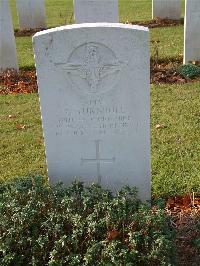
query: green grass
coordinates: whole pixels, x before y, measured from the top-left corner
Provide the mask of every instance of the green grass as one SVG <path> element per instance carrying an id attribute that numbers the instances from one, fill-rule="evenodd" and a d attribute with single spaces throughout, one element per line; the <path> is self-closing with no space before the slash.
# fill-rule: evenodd
<path id="1" fill-rule="evenodd" d="M 184 34 L 184 30 L 183 26 L 177 26 L 175 27 L 155 28 L 150 30 L 151 42 L 151 57 L 155 57 L 156 52 L 158 51 L 158 58 L 162 60 L 170 59 L 174 60 L 183 56 L 183 45 L 184 41 L 183 38 Z"/>
<path id="2" fill-rule="evenodd" d="M 153 193 L 156 195 L 171 194 L 175 195 L 187 192 L 196 191 L 200 194 L 200 144 L 199 140 L 200 130 L 200 82 L 181 85 L 170 85 L 152 86 L 151 95 L 151 120 L 152 160 Z M 167 127 L 160 129 L 155 129 L 156 124 L 163 124 Z"/>
<path id="3" fill-rule="evenodd" d="M 195 191 L 200 193 L 200 145 L 199 141 L 200 129 L 200 82 L 181 85 L 168 85 L 152 86 L 151 91 L 151 126 L 152 156 L 152 169 L 153 195 L 172 195 Z M 6 96 L 1 95 L 0 99 L 1 113 L 0 119 L 1 137 L 1 144 L 0 165 L 3 170 L 0 176 L 1 179 L 8 179 L 17 176 L 25 175 L 33 172 L 46 175 L 46 168 L 40 116 L 38 97 L 37 93 L 28 95 Z M 156 124 L 164 124 L 166 127 L 162 129 L 155 129 Z M 15 129 L 19 124 L 28 126 L 26 129 Z M 16 115 L 16 118 L 9 118 L 9 115 Z"/>
<path id="4" fill-rule="evenodd" d="M 158 53 L 158 59 L 175 59 L 178 57 L 182 56 L 183 50 L 183 25 L 175 27 L 157 28 L 150 30 L 151 40 L 151 55 L 153 58 L 156 53 Z M 121 21 L 132 21 L 147 20 L 151 19 L 151 0 L 119 0 L 119 4 L 120 14 Z M 46 0 L 46 4 L 47 20 L 48 27 L 52 27 L 65 24 L 71 22 L 71 18 L 73 18 L 72 10 L 73 6 L 71 0 Z M 19 67 L 34 67 L 34 62 L 31 37 L 18 37 L 16 39 L 18 55 Z M 13 13 L 15 27 L 18 28 L 15 6 L 15 1 L 11 0 L 11 5 Z M 66 18 L 70 16 L 70 20 Z"/>
<path id="5" fill-rule="evenodd" d="M 159 59 L 163 60 L 168 59 L 174 59 L 174 60 L 178 57 L 182 56 L 183 50 L 183 26 L 177 26 L 177 27 L 155 28 L 150 30 L 151 44 L 151 55 L 153 58 L 158 49 L 158 55 Z M 34 67 L 34 61 L 32 43 L 32 38 L 30 37 L 20 37 L 16 38 L 18 56 L 19 66 L 22 67 Z"/>
<path id="6" fill-rule="evenodd" d="M 34 56 L 32 44 L 32 38 L 30 37 L 18 37 L 17 39 L 16 37 L 17 53 L 18 61 L 20 68 L 31 68 L 35 66 L 34 60 Z"/>
<path id="7" fill-rule="evenodd" d="M 152 0 L 119 0 L 119 10 L 120 22 L 144 21 L 151 20 L 152 16 Z M 45 5 L 47 21 L 47 27 L 53 27 L 66 24 L 73 23 L 73 0 L 45 0 Z M 13 18 L 14 28 L 18 30 L 19 26 L 17 17 L 16 4 L 16 0 L 9 0 Z M 180 0 L 182 1 L 182 18 L 184 14 L 184 0 Z"/>
<path id="8" fill-rule="evenodd" d="M 151 124 L 152 154 L 152 169 L 153 195 L 172 195 L 195 191 L 200 193 L 200 146 L 199 142 L 200 128 L 200 82 L 181 85 L 153 85 L 151 88 Z M 29 95 L 0 95 L 0 133 L 1 137 L 0 142 L 0 179 L 7 179 L 17 176 L 25 175 L 36 172 L 47 177 L 39 106 L 38 94 L 31 94 Z M 177 26 L 175 27 L 158 28 L 150 30 L 151 44 L 151 55 L 154 59 L 157 52 L 158 59 L 165 60 L 181 58 L 183 51 L 183 26 Z M 151 0 L 119 0 L 120 16 L 120 21 L 138 21 L 151 20 Z M 72 0 L 46 0 L 47 23 L 49 27 L 65 24 L 71 22 L 72 15 Z M 31 37 L 16 37 L 19 64 L 21 68 L 34 68 L 34 62 Z M 10 0 L 15 28 L 18 28 L 18 25 L 15 6 L 15 1 Z M 164 124 L 166 127 L 162 129 L 155 129 L 156 124 Z M 16 125 L 26 125 L 26 129 L 17 129 Z M 17 116 L 9 119 L 9 115 Z M 182 1 L 182 14 L 184 9 Z"/>
<path id="9" fill-rule="evenodd" d="M 47 27 L 53 27 L 66 24 L 70 22 L 70 18 L 72 17 L 73 7 L 73 0 L 46 0 L 45 3 L 46 17 Z M 16 1 L 14 0 L 9 0 L 12 16 L 14 27 L 15 29 L 19 29 L 19 25 L 18 20 L 16 6 Z"/>
<path id="10" fill-rule="evenodd" d="M 41 123 L 39 108 L 38 95 L 36 94 L 30 94 L 28 95 L 0 96 L 0 134 L 1 138 L 0 153 L 0 179 L 5 179 L 10 178 L 16 176 L 26 175 L 28 173 L 38 172 L 45 175 L 46 173 L 43 141 Z M 24 125 L 27 127 L 24 129 L 16 129 L 20 125 Z M 9 115 L 14 116 L 14 117 L 9 118 Z"/>

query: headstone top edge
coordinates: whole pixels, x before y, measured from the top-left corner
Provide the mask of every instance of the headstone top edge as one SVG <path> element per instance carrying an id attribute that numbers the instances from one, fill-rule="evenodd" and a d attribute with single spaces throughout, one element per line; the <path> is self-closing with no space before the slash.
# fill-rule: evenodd
<path id="1" fill-rule="evenodd" d="M 126 24 L 118 23 L 110 23 L 102 22 L 100 23 L 84 23 L 69 25 L 57 27 L 50 29 L 41 31 L 36 33 L 33 37 L 33 39 L 40 36 L 51 33 L 59 32 L 65 30 L 75 29 L 92 28 L 98 28 L 96 27 L 103 28 L 112 28 L 129 29 L 141 31 L 145 31 L 147 32 L 149 31 L 148 27 L 142 27 L 144 26 Z"/>

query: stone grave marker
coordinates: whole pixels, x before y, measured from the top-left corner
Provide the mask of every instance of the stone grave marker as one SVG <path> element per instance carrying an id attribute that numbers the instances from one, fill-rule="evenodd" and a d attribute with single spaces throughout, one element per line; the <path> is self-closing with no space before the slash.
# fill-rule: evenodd
<path id="1" fill-rule="evenodd" d="M 27 29 L 46 28 L 45 17 L 45 9 L 44 0 L 16 0 L 16 3 L 18 14 L 20 29 L 22 30 Z"/>
<path id="2" fill-rule="evenodd" d="M 164 19 L 166 18 L 176 20 L 180 19 L 181 13 L 181 1 L 179 0 L 152 0 L 152 18 L 159 18 Z"/>
<path id="3" fill-rule="evenodd" d="M 14 69 L 18 71 L 17 57 L 16 52 L 16 47 L 14 33 L 11 15 L 8 3 L 8 1 L 2 0 L 0 0 L 0 72 L 4 71 L 7 69 Z"/>
<path id="4" fill-rule="evenodd" d="M 184 64 L 186 64 L 190 62 L 191 61 L 200 61 L 200 1 L 198 0 L 186 0 L 185 5 L 185 11 L 184 32 Z"/>
<path id="5" fill-rule="evenodd" d="M 118 0 L 74 0 L 74 19 L 76 23 L 81 23 L 102 22 L 106 22 L 117 23 L 119 22 L 118 9 Z"/>
<path id="6" fill-rule="evenodd" d="M 114 191 L 126 185 L 138 187 L 140 196 L 143 200 L 150 199 L 150 112 L 149 108 L 150 104 L 149 94 L 150 90 L 149 49 L 149 33 L 147 28 L 136 26 L 113 23 L 89 23 L 60 27 L 38 33 L 33 38 L 41 108 L 49 179 L 53 182 L 62 181 L 69 184 L 76 176 L 87 183 L 96 182 Z"/>

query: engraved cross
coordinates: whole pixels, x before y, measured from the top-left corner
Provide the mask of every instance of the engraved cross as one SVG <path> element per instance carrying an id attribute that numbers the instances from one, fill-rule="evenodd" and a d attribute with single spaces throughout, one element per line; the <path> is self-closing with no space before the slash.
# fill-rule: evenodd
<path id="1" fill-rule="evenodd" d="M 81 158 L 81 163 L 96 163 L 97 169 L 97 181 L 99 185 L 101 182 L 101 177 L 102 179 L 101 175 L 100 168 L 101 163 L 114 163 L 115 161 L 115 157 L 111 158 L 112 159 L 106 158 L 101 158 L 100 153 L 100 141 L 102 140 L 95 140 L 94 143 L 95 141 L 96 154 L 96 158 L 90 158 L 92 159 L 86 158 L 88 159 L 84 158 Z"/>

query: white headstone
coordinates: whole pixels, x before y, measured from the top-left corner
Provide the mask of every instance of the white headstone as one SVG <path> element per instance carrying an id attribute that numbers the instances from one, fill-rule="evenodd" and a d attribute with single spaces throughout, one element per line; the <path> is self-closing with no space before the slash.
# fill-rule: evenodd
<path id="1" fill-rule="evenodd" d="M 181 1 L 179 0 L 152 0 L 152 18 L 159 18 L 163 19 L 165 18 L 177 20 L 180 19 L 181 13 Z"/>
<path id="2" fill-rule="evenodd" d="M 48 174 L 51 181 L 56 181 L 60 180 L 66 183 L 71 182 L 76 176 L 89 183 L 95 181 L 104 186 L 114 190 L 126 185 L 139 187 L 139 195 L 143 200 L 150 199 L 150 125 L 149 72 L 149 34 L 148 29 L 143 27 L 119 24 L 99 23 L 91 23 L 61 27 L 39 33 L 34 36 L 34 45 L 38 82 L 48 169 Z"/>
<path id="3" fill-rule="evenodd" d="M 200 0 L 186 0 L 185 4 L 185 8 L 184 35 L 184 64 L 186 64 L 190 62 L 191 61 L 200 61 Z"/>
<path id="4" fill-rule="evenodd" d="M 1 72 L 7 69 L 13 69 L 18 70 L 15 39 L 11 15 L 8 4 L 8 0 L 0 0 L 0 72 Z"/>
<path id="5" fill-rule="evenodd" d="M 16 0 L 16 2 L 18 14 L 20 29 L 22 30 L 27 29 L 46 28 L 45 17 L 45 9 L 44 0 Z"/>
<path id="6" fill-rule="evenodd" d="M 118 0 L 74 0 L 74 18 L 76 23 L 81 23 L 102 22 L 106 22 L 117 23 L 119 22 L 118 9 Z"/>

